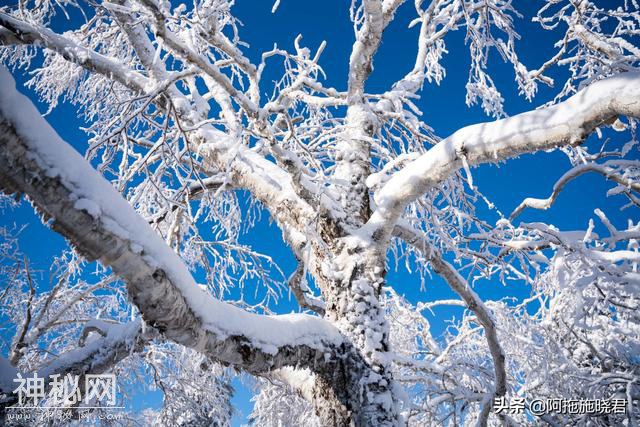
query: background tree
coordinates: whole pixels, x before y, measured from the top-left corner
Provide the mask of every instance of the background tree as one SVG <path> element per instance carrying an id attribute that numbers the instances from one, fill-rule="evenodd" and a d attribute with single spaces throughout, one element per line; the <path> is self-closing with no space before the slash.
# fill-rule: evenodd
<path id="1" fill-rule="evenodd" d="M 165 406 L 156 416 L 168 424 L 226 423 L 229 418 L 229 387 L 216 363 L 262 378 L 252 419 L 260 425 L 314 417 L 319 425 L 372 425 L 525 422 L 525 414 L 492 414 L 494 397 L 627 399 L 624 413 L 592 417 L 596 425 L 635 424 L 638 418 L 639 282 L 638 166 L 635 118 L 640 117 L 640 51 L 637 45 L 640 14 L 635 0 L 609 7 L 586 1 L 543 1 L 534 22 L 558 35 L 556 49 L 541 66 L 524 65 L 517 54 L 517 11 L 510 1 L 416 0 L 413 25 L 419 27 L 414 68 L 377 94 L 364 90 L 384 35 L 403 0 L 354 0 L 349 8 L 355 35 L 343 90 L 326 85 L 321 67 L 324 44 L 309 49 L 298 36 L 291 51 L 276 47 L 251 61 L 229 1 L 206 0 L 187 5 L 149 0 L 82 2 L 37 0 L 3 7 L 0 12 L 0 59 L 10 67 L 30 69 L 29 87 L 53 109 L 62 98 L 75 104 L 88 124 L 86 160 L 59 138 L 26 97 L 18 93 L 9 72 L 0 70 L 0 185 L 6 194 L 25 193 L 46 222 L 68 239 L 76 251 L 59 260 L 55 287 L 38 292 L 25 259 L 11 254 L 2 310 L 14 321 L 2 389 L 13 370 L 79 374 L 116 369 L 134 373 L 136 356 L 165 393 Z M 526 198 L 509 217 L 496 209 L 473 184 L 471 166 L 508 160 L 523 153 L 559 149 L 572 161 L 546 199 Z M 442 139 L 422 119 L 415 102 L 425 85 L 442 82 L 445 72 L 441 63 L 451 33 L 463 30 L 470 57 L 467 104 L 479 103 L 495 121 L 465 127 Z M 589 171 L 602 175 L 614 185 L 608 194 L 628 199 L 630 218 L 626 229 L 616 228 L 601 209 L 594 212 L 607 234 L 597 233 L 593 219 L 584 231 L 563 231 L 550 224 L 517 221 L 523 209 L 548 209 L 568 182 Z M 506 119 L 502 97 L 488 71 L 488 56 L 494 50 L 512 67 L 520 93 L 531 100 L 540 85 L 553 85 L 552 68 L 568 68 L 553 103 Z M 386 284 L 387 269 L 396 258 L 424 279 L 430 271 L 442 277 L 459 298 L 411 304 Z M 271 257 L 241 243 L 263 209 L 278 227 L 299 265 L 285 282 Z M 477 279 L 530 284 L 529 299 L 482 301 L 472 287 Z M 465 306 L 464 316 L 441 338 L 432 336 L 425 312 L 439 305 Z M 305 314 L 274 315 L 272 305 L 285 284 Z M 78 255 L 102 264 L 98 282 L 89 283 L 77 275 Z M 52 17 L 56 11 L 81 11 L 83 19 L 55 32 Z M 541 419 L 559 425 L 587 422 L 584 415 L 552 413 Z M 610 140 L 587 139 L 610 128 L 624 133 Z M 243 291 L 256 282 L 262 293 L 256 304 Z M 271 86 L 263 77 L 269 65 L 282 72 Z M 485 218 L 480 205 L 486 203 L 495 219 Z M 5 231 L 7 246 L 13 244 L 11 231 Z M 295 393 L 299 400 L 279 399 Z"/>

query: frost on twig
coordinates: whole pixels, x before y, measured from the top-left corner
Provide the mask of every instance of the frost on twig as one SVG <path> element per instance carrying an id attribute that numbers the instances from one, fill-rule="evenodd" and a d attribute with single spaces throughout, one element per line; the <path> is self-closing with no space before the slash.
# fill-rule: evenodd
<path id="1" fill-rule="evenodd" d="M 163 392 L 163 408 L 129 416 L 132 424 L 227 424 L 232 416 L 230 379 L 234 369 L 258 377 L 252 420 L 258 424 L 376 425 L 523 424 L 532 421 L 523 413 L 494 414 L 494 397 L 609 399 L 626 396 L 625 413 L 587 418 L 572 414 L 548 414 L 540 420 L 552 424 L 633 425 L 637 418 L 638 372 L 638 197 L 637 127 L 640 93 L 637 1 L 628 0 L 614 8 L 589 1 L 544 1 L 536 13 L 509 1 L 440 0 L 407 2 L 400 0 L 353 0 L 349 9 L 353 34 L 346 75 L 325 75 L 331 44 L 293 33 L 290 42 L 259 52 L 249 46 L 232 0 L 199 0 L 186 4 L 147 0 L 123 0 L 86 4 L 73 1 L 26 0 L 0 8 L 0 61 L 15 72 L 27 72 L 26 88 L 50 110 L 72 103 L 87 135 L 85 160 L 63 142 L 24 96 L 18 94 L 7 71 L 0 70 L 0 184 L 6 194 L 25 193 L 43 219 L 75 247 L 52 263 L 50 287 L 36 275 L 29 257 L 19 252 L 20 229 L 0 228 L 0 312 L 8 341 L 1 344 L 3 373 L 119 371 L 131 382 L 142 380 Z M 483 193 L 478 165 L 503 162 L 521 154 L 559 149 L 572 163 L 566 172 L 539 170 L 558 179 L 546 199 L 518 195 L 519 206 L 498 206 Z M 545 222 L 517 222 L 526 208 L 547 209 L 588 171 L 612 184 L 607 196 L 625 201 L 626 225 L 610 214 L 610 205 L 597 208 L 581 230 L 565 230 Z M 429 120 L 440 101 L 425 87 L 442 84 L 448 73 L 446 56 L 468 54 L 467 103 L 500 120 L 468 126 L 443 139 Z M 415 28 L 414 55 L 395 81 L 370 80 L 381 63 L 387 34 L 396 30 L 394 23 Z M 508 118 L 503 86 L 508 68 L 520 95 L 535 103 L 540 84 L 547 86 L 553 102 Z M 412 274 L 425 292 L 407 298 L 386 272 L 395 268 Z M 523 51 L 537 28 L 556 42 L 533 61 Z M 256 242 L 269 222 L 297 265 L 288 265 L 269 242 Z M 499 299 L 487 297 L 498 286 L 527 290 L 525 296 Z M 313 314 L 276 314 L 284 297 Z M 433 299 L 442 278 L 455 295 Z M 442 332 L 435 333 L 444 313 L 457 313 Z M 276 1 L 267 6 L 279 16 L 287 5 Z M 496 75 L 496 59 L 508 66 Z M 101 262 L 89 279 L 93 258 Z M 0 209 L 15 205 L 2 197 Z"/>

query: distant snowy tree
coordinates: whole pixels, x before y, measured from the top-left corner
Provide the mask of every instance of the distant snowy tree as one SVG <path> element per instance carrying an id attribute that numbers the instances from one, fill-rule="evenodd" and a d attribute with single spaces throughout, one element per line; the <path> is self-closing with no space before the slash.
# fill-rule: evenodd
<path id="1" fill-rule="evenodd" d="M 380 93 L 364 90 L 384 34 L 404 0 L 352 0 L 350 10 L 355 36 L 343 89 L 327 85 L 321 63 L 325 44 L 311 48 L 292 36 L 293 50 L 276 47 L 257 56 L 245 43 L 230 0 L 196 0 L 188 5 L 156 0 L 71 1 L 25 0 L 0 8 L 0 59 L 9 69 L 29 71 L 28 87 L 52 110 L 60 101 L 76 105 L 89 137 L 85 159 L 58 137 L 3 67 L 0 71 L 0 186 L 6 195 L 25 194 L 50 228 L 63 235 L 75 249 L 59 257 L 52 268 L 53 286 L 44 290 L 18 249 L 19 230 L 0 229 L 2 329 L 14 339 L 4 345 L 0 384 L 4 409 L 16 403 L 10 390 L 14 373 L 83 374 L 116 371 L 126 377 L 147 376 L 165 395 L 161 410 L 144 412 L 136 422 L 169 425 L 227 425 L 232 414 L 228 368 L 255 376 L 257 391 L 251 420 L 256 425 L 518 425 L 537 421 L 555 425 L 637 425 L 640 420 L 640 220 L 640 165 L 636 132 L 640 109 L 640 14 L 637 0 L 614 1 L 610 7 L 585 0 L 543 0 L 534 21 L 559 39 L 543 64 L 524 64 L 517 24 L 521 14 L 509 0 L 415 0 L 413 26 L 419 28 L 414 67 Z M 560 176 L 547 199 L 526 197 L 510 216 L 501 214 L 473 183 L 472 167 L 549 149 L 563 151 L 572 168 L 539 172 Z M 479 104 L 494 121 L 465 127 L 441 139 L 425 121 L 415 102 L 425 85 L 440 84 L 446 73 L 442 62 L 452 33 L 463 32 L 470 59 L 467 105 Z M 626 199 L 630 220 L 621 230 L 599 208 L 581 231 L 567 231 L 551 224 L 518 221 L 524 209 L 549 209 L 568 182 L 586 173 L 599 174 L 611 184 L 608 196 Z M 596 416 L 556 411 L 540 417 L 495 410 L 494 401 L 504 398 L 626 399 L 623 412 Z M 508 118 L 488 66 L 491 51 L 512 67 L 519 92 L 532 101 L 540 85 L 559 88 L 552 103 Z M 433 274 L 440 276 L 460 298 L 410 303 L 385 278 L 393 265 L 410 270 L 424 283 Z M 283 272 L 270 256 L 244 243 L 265 211 L 299 263 L 294 272 Z M 481 280 L 530 286 L 530 296 L 523 300 L 481 300 L 473 286 Z M 444 305 L 464 308 L 464 315 L 440 337 L 434 336 L 425 313 Z M 276 314 L 273 303 L 290 291 L 304 313 Z M 84 260 L 101 262 L 92 282 L 83 274 Z M 79 15 L 63 29 L 52 21 L 61 12 Z M 269 66 L 282 72 L 273 84 L 262 77 Z M 558 83 L 549 75 L 560 68 L 569 77 Z M 590 138 L 590 135 L 621 132 L 611 139 Z"/>

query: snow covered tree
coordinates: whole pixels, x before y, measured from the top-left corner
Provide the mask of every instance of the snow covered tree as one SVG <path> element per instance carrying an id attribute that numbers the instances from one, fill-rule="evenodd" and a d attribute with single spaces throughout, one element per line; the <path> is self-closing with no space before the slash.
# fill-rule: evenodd
<path id="1" fill-rule="evenodd" d="M 626 399 L 622 413 L 587 415 L 553 412 L 536 419 L 555 425 L 637 425 L 640 412 L 640 299 L 639 248 L 640 168 L 636 135 L 640 106 L 640 14 L 636 0 L 609 6 L 586 0 L 542 0 L 533 22 L 557 36 L 556 49 L 543 64 L 523 64 L 517 8 L 509 0 L 352 0 L 350 11 L 355 36 L 342 88 L 327 85 L 321 63 L 324 44 L 311 48 L 292 36 L 293 48 L 250 54 L 230 0 L 196 0 L 188 5 L 156 0 L 78 1 L 23 0 L 0 8 L 0 59 L 8 68 L 30 70 L 29 88 L 53 110 L 61 99 L 74 104 L 87 124 L 88 144 L 85 159 L 55 133 L 26 96 L 19 93 L 7 69 L 0 70 L 0 186 L 6 195 L 25 194 L 50 228 L 66 237 L 75 250 L 59 262 L 56 287 L 37 293 L 24 258 L 13 255 L 11 230 L 2 230 L 6 281 L 1 314 L 12 319 L 14 336 L 1 372 L 85 373 L 136 369 L 135 357 L 142 358 L 165 394 L 165 405 L 157 419 L 169 425 L 215 425 L 229 422 L 229 389 L 221 365 L 256 376 L 261 387 L 251 419 L 258 425 L 284 425 L 306 419 L 310 425 L 356 426 L 526 423 L 530 415 L 495 411 L 495 398 Z M 548 199 L 526 198 L 510 216 L 489 205 L 491 220 L 477 208 L 488 201 L 473 183 L 472 167 L 547 150 L 562 150 L 573 164 L 569 171 L 547 171 L 560 176 Z M 463 32 L 470 59 L 467 104 L 479 103 L 493 121 L 467 126 L 441 139 L 424 120 L 415 101 L 426 86 L 440 84 L 446 73 L 442 63 L 452 33 Z M 550 208 L 567 183 L 586 173 L 597 173 L 613 185 L 608 194 L 628 200 L 629 223 L 621 230 L 599 209 L 583 231 L 564 231 L 551 224 L 517 221 L 523 210 Z M 401 8 L 411 8 L 418 34 L 414 67 L 380 93 L 365 90 L 385 31 Z M 559 87 L 555 100 L 537 109 L 508 117 L 488 66 L 491 51 L 512 66 L 519 93 L 533 100 L 540 85 Z M 401 261 L 424 282 L 432 271 L 450 286 L 460 298 L 410 304 L 385 280 L 392 261 Z M 285 281 L 271 257 L 241 242 L 264 209 L 299 263 Z M 518 281 L 530 287 L 530 297 L 513 304 L 506 300 L 483 301 L 474 290 L 474 282 L 487 279 L 504 283 Z M 425 312 L 442 305 L 465 307 L 464 316 L 440 338 L 432 335 Z M 285 289 L 293 294 L 303 314 L 275 314 L 271 304 Z M 78 276 L 79 257 L 103 265 L 99 282 L 90 283 Z M 230 290 L 258 286 L 263 297 L 256 303 Z M 61 28 L 53 16 L 60 12 L 80 15 Z M 262 77 L 270 66 L 282 72 L 273 84 Z M 621 133 L 604 142 L 596 137 L 612 129 Z M 0 388 L 8 397 L 11 384 L 3 375 Z M 567 76 L 559 85 L 552 77 L 558 68 Z"/>

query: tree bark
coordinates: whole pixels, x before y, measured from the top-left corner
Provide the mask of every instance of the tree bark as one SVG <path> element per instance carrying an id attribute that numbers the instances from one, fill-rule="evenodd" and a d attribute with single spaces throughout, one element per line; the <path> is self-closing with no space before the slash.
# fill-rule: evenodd
<path id="1" fill-rule="evenodd" d="M 333 273 L 333 278 L 325 287 L 326 313 L 325 318 L 334 324 L 352 345 L 344 348 L 343 361 L 333 369 L 320 375 L 314 390 L 315 409 L 325 426 L 393 426 L 401 423 L 398 416 L 397 399 L 393 392 L 393 378 L 385 357 L 389 349 L 389 328 L 380 305 L 379 300 L 384 281 L 384 256 L 372 243 L 359 241 L 351 236 L 337 240 L 336 253 L 329 268 Z"/>
<path id="2" fill-rule="evenodd" d="M 205 327 L 162 265 L 152 265 L 142 251 L 134 249 L 134 242 L 105 226 L 104 220 L 115 221 L 104 212 L 97 218 L 75 203 L 74 185 L 49 172 L 51 164 L 45 167 L 37 138 L 42 138 L 14 124 L 12 118 L 0 111 L 0 189 L 6 193 L 25 193 L 46 221 L 52 219 L 52 228 L 64 236 L 88 259 L 98 259 L 126 281 L 129 294 L 145 320 L 166 338 L 209 355 L 217 361 L 256 374 L 263 373 L 286 366 L 311 369 L 318 376 L 314 391 L 316 409 L 325 425 L 389 426 L 398 424 L 396 402 L 392 392 L 392 378 L 384 356 L 388 349 L 388 329 L 378 301 L 384 278 L 384 256 L 372 243 L 359 241 L 352 236 L 332 238 L 331 250 L 319 257 L 331 277 L 320 277 L 328 307 L 325 318 L 343 334 L 339 341 L 328 341 L 319 348 L 304 344 L 279 346 L 274 353 L 257 347 L 246 336 L 220 334 Z M 88 180 L 95 172 L 79 155 L 75 164 Z M 51 146 L 64 143 L 54 134 L 47 134 Z M 34 109 L 32 120 L 44 121 Z M 70 148 L 60 145 L 60 149 L 69 150 L 68 156 L 77 155 Z M 118 224 L 129 230 L 133 224 Z M 108 186 L 102 190 L 116 191 Z M 38 122 L 32 126 L 46 126 Z"/>
<path id="3" fill-rule="evenodd" d="M 104 222 L 114 220 L 110 218 L 96 218 L 75 204 L 77 197 L 67 183 L 57 176 L 53 176 L 37 162 L 39 154 L 29 146 L 28 137 L 21 134 L 7 117 L 0 110 L 0 190 L 8 194 L 25 193 L 46 221 L 52 219 L 52 228 L 69 240 L 72 245 L 89 260 L 99 260 L 125 280 L 130 298 L 139 309 L 145 321 L 160 332 L 168 339 L 206 354 L 223 364 L 228 364 L 252 373 L 261 373 L 284 366 L 303 366 L 314 370 L 316 365 L 322 364 L 326 351 L 333 353 L 334 343 L 327 343 L 316 348 L 308 344 L 279 346 L 274 353 L 256 345 L 250 337 L 231 331 L 218 333 L 210 326 L 205 328 L 202 320 L 176 285 L 175 278 L 167 274 L 166 266 L 156 265 L 145 256 L 146 248 L 136 250 L 132 241 L 114 233 Z M 87 168 L 86 173 L 97 173 L 87 164 L 78 163 L 77 168 Z M 285 328 L 292 323 L 288 318 L 277 327 Z M 118 224 L 126 229 L 133 224 Z M 78 154 L 78 162 L 85 162 Z M 61 141 L 48 141 L 54 145 Z M 210 303 L 221 304 L 216 299 Z"/>

